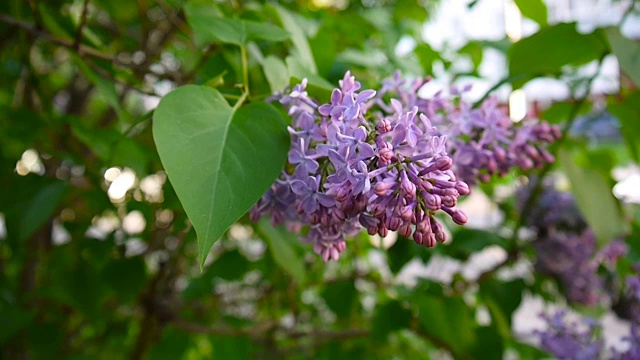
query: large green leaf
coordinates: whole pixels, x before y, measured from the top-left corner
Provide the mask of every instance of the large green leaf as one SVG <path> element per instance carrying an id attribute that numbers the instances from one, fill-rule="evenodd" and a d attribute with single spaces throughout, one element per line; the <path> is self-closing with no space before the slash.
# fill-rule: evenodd
<path id="1" fill-rule="evenodd" d="M 564 65 L 581 65 L 597 59 L 608 51 L 601 33 L 597 31 L 591 34 L 579 34 L 574 23 L 562 23 L 544 28 L 535 34 L 516 43 L 509 49 L 508 56 L 510 75 L 528 74 L 530 77 L 559 74 Z M 521 85 L 525 83 L 526 79 L 520 81 L 515 85 Z"/>
<path id="2" fill-rule="evenodd" d="M 524 16 L 533 20 L 541 26 L 545 26 L 548 24 L 547 15 L 547 8 L 543 0 L 515 0 L 516 4 Z"/>
<path id="3" fill-rule="evenodd" d="M 241 46 L 251 39 L 262 39 L 272 41 L 281 41 L 289 39 L 289 34 L 279 27 L 272 24 L 240 19 L 224 18 L 213 4 L 186 4 L 185 10 L 189 24 L 193 27 L 196 43 L 199 45 L 204 45 L 210 42 L 219 42 L 235 44 Z"/>
<path id="4" fill-rule="evenodd" d="M 637 86 L 640 86 L 640 46 L 637 42 L 627 38 L 621 34 L 619 29 L 615 27 L 606 28 L 606 34 L 613 52 L 616 56 L 621 69 L 634 81 Z"/>
<path id="5" fill-rule="evenodd" d="M 628 224 L 624 221 L 622 213 L 617 200 L 614 196 L 609 185 L 603 175 L 597 170 L 581 167 L 575 163 L 574 157 L 566 150 L 562 149 L 559 154 L 559 158 L 569 178 L 578 207 L 590 226 L 593 230 L 599 242 L 607 242 L 624 233 L 628 230 Z"/>
<path id="6" fill-rule="evenodd" d="M 278 176 L 285 162 L 289 144 L 288 136 L 282 117 L 271 105 L 264 103 L 255 103 L 236 109 L 231 107 L 217 90 L 209 87 L 191 85 L 176 89 L 163 98 L 154 114 L 153 135 L 164 169 L 198 235 L 199 258 L 202 264 L 214 242 L 260 198 Z"/>
<path id="7" fill-rule="evenodd" d="M 296 235 L 289 232 L 283 227 L 275 227 L 271 225 L 268 219 L 264 218 L 257 224 L 256 229 L 262 239 L 266 241 L 269 247 L 270 252 L 275 261 L 278 266 L 295 279 L 298 284 L 303 284 L 306 280 L 306 276 L 303 259 L 302 255 L 296 252 L 295 246 L 300 243 Z"/>

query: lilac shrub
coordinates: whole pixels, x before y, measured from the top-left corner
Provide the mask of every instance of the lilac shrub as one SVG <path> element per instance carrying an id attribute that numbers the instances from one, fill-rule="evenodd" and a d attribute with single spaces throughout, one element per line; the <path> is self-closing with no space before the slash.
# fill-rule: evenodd
<path id="1" fill-rule="evenodd" d="M 285 96 L 275 96 L 287 110 L 292 121 L 288 129 L 292 139 L 288 162 L 280 177 L 251 210 L 251 217 L 255 222 L 262 216 L 269 216 L 274 225 L 286 224 L 291 231 L 304 233 L 303 241 L 312 243 L 315 251 L 324 261 L 337 260 L 346 247 L 345 239 L 365 228 L 369 234 L 387 235 L 389 231 L 396 231 L 403 237 L 412 238 L 417 244 L 430 247 L 445 241 L 445 233 L 438 214 L 445 214 L 457 224 L 464 225 L 467 221 L 466 215 L 456 207 L 459 198 L 470 193 L 469 185 L 494 173 L 503 173 L 510 166 L 536 165 L 553 159 L 538 143 L 558 138 L 554 127 L 535 125 L 524 125 L 516 129 L 503 111 L 498 111 L 493 99 L 476 111 L 466 104 L 439 96 L 429 100 L 419 98 L 416 93 L 426 80 L 419 80 L 410 84 L 398 75 L 385 81 L 379 91 L 369 89 L 361 90 L 361 85 L 348 71 L 332 93 L 330 103 L 318 104 L 308 96 L 305 80 Z M 495 167 L 490 159 L 485 165 L 469 160 L 467 154 L 481 158 L 488 151 L 501 154 Z M 475 119 L 472 125 L 463 125 L 468 117 Z"/>

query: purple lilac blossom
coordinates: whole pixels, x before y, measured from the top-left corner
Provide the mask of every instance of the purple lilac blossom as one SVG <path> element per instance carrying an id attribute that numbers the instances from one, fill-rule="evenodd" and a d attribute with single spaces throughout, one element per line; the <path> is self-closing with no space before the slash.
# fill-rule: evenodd
<path id="1" fill-rule="evenodd" d="M 360 90 L 361 84 L 347 71 L 338 88 L 333 90 L 329 103 L 320 105 L 310 99 L 306 91 L 306 80 L 294 87 L 290 93 L 279 98 L 293 120 L 288 129 L 291 136 L 291 147 L 287 164 L 280 177 L 252 209 L 250 215 L 255 222 L 262 216 L 270 216 L 272 224 L 285 224 L 290 228 L 309 227 L 303 240 L 313 243 L 314 250 L 324 261 L 337 260 L 346 247 L 345 237 L 357 234 L 364 227 L 369 234 L 387 235 L 389 231 L 398 231 L 403 237 L 412 237 L 417 244 L 430 247 L 446 240 L 444 230 L 435 215 L 439 213 L 447 214 L 456 224 L 463 225 L 467 220 L 466 214 L 455 208 L 459 197 L 470 193 L 469 186 L 458 178 L 452 170 L 454 162 L 447 152 L 446 139 L 416 105 L 406 109 L 396 98 L 387 103 L 377 98 L 374 90 Z"/>
<path id="2" fill-rule="evenodd" d="M 397 72 L 393 78 L 384 81 L 382 89 L 377 93 L 375 101 L 385 111 L 407 111 L 415 107 L 428 117 L 437 130 L 438 134 L 448 136 L 447 150 L 453 160 L 453 170 L 460 180 L 473 185 L 479 181 L 488 182 L 494 174 L 502 176 L 513 168 L 528 170 L 541 167 L 545 164 L 553 162 L 554 158 L 546 149 L 546 145 L 560 138 L 561 134 L 559 127 L 533 119 L 528 119 L 516 124 L 509 117 L 505 108 L 501 107 L 496 97 L 490 97 L 476 108 L 462 99 L 462 94 L 470 90 L 470 86 L 460 90 L 453 88 L 450 92 L 452 96 L 445 96 L 441 91 L 428 100 L 417 96 L 417 91 L 431 79 L 427 78 L 419 79 L 410 82 Z M 395 97 L 397 101 L 387 105 L 384 100 L 387 95 Z"/>
<path id="3" fill-rule="evenodd" d="M 571 303 L 589 306 L 595 306 L 612 295 L 608 278 L 599 273 L 599 267 L 604 266 L 610 270 L 615 269 L 615 264 L 619 258 L 625 255 L 628 249 L 622 241 L 613 241 L 598 251 L 595 236 L 580 214 L 573 197 L 570 193 L 554 190 L 552 177 L 543 180 L 542 189 L 534 205 L 530 208 L 525 222 L 536 234 L 533 246 L 536 252 L 536 260 L 535 267 L 538 272 L 554 277 L 558 282 L 565 296 Z M 538 179 L 532 178 L 527 186 L 522 188 L 517 194 L 519 211 L 523 212 L 524 205 L 532 190 L 537 184 Z"/>
<path id="4" fill-rule="evenodd" d="M 540 346 L 546 351 L 552 354 L 559 360 L 595 360 L 600 359 L 604 341 L 597 336 L 599 328 L 592 319 L 582 318 L 578 321 L 568 321 L 565 310 L 556 310 L 553 315 L 543 314 L 540 316 L 547 322 L 547 329 L 538 332 L 540 339 Z"/>
<path id="5" fill-rule="evenodd" d="M 536 270 L 544 274 L 550 275 L 558 279 L 566 297 L 570 302 L 588 306 L 597 305 L 602 299 L 604 295 L 604 281 L 598 274 L 599 263 L 593 258 L 596 250 L 596 240 L 592 231 L 586 230 L 580 234 L 551 231 L 545 237 L 539 238 L 533 243 L 537 256 L 535 266 Z"/>
<path id="6" fill-rule="evenodd" d="M 607 358 L 614 360 L 635 360 L 640 359 L 640 327 L 636 324 L 631 325 L 630 334 L 622 338 L 622 350 L 612 347 L 609 354 L 605 354 L 604 341 L 602 337 L 602 329 L 593 319 L 586 317 L 578 317 L 573 321 L 569 320 L 565 310 L 560 309 L 551 314 L 542 314 L 541 317 L 545 320 L 547 328 L 543 331 L 537 332 L 540 337 L 540 347 L 561 360 L 567 359 L 576 360 L 592 360 Z"/>
<path id="7" fill-rule="evenodd" d="M 612 360 L 635 360 L 640 359 L 640 327 L 636 324 L 631 325 L 631 331 L 630 335 L 622 339 L 626 346 L 628 346 L 625 351 L 620 351 L 612 348 Z"/>

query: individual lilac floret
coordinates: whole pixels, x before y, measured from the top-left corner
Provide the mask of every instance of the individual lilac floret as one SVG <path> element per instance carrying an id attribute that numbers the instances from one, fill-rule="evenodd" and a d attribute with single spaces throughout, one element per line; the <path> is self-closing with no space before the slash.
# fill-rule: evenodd
<path id="1" fill-rule="evenodd" d="M 460 90 L 453 88 L 450 92 L 452 96 L 445 96 L 441 91 L 428 100 L 417 96 L 418 91 L 429 79 L 420 79 L 410 82 L 397 73 L 392 79 L 385 80 L 383 87 L 375 98 L 379 106 L 389 112 L 409 111 L 415 107 L 428 117 L 437 130 L 438 134 L 448 136 L 447 151 L 453 159 L 454 165 L 453 171 L 459 178 L 469 184 L 474 184 L 478 181 L 487 182 L 495 174 L 502 176 L 513 168 L 528 170 L 541 167 L 545 164 L 553 162 L 554 158 L 546 149 L 546 145 L 558 139 L 561 135 L 559 128 L 533 119 L 528 119 L 516 124 L 509 117 L 505 108 L 498 104 L 497 98 L 491 97 L 475 109 L 459 95 L 471 89 L 468 87 Z M 387 103 L 384 97 L 389 95 L 399 100 Z"/>
<path id="2" fill-rule="evenodd" d="M 460 226 L 467 222 L 467 216 L 456 208 L 459 197 L 469 194 L 469 186 L 451 171 L 456 162 L 447 154 L 447 140 L 416 105 L 407 109 L 401 105 L 404 100 L 390 99 L 390 105 L 380 104 L 373 89 L 360 90 L 361 86 L 348 71 L 327 104 L 316 104 L 306 93 L 306 80 L 295 86 L 289 94 L 279 98 L 292 120 L 288 130 L 291 136 L 291 145 L 287 165 L 279 178 L 251 210 L 251 217 L 255 221 L 266 214 L 274 224 L 285 224 L 291 228 L 306 228 L 303 240 L 313 243 L 314 250 L 324 261 L 337 260 L 346 247 L 345 239 L 365 228 L 369 234 L 387 235 L 389 231 L 398 231 L 403 237 L 411 237 L 418 244 L 430 247 L 446 240 L 444 229 L 435 214 L 445 214 Z"/>
<path id="3" fill-rule="evenodd" d="M 598 327 L 593 320 L 585 318 L 579 320 L 582 322 L 572 321 L 568 321 L 565 310 L 557 310 L 553 315 L 543 314 L 541 315 L 547 324 L 547 330 L 537 332 L 540 337 L 540 345 L 546 351 L 552 354 L 559 360 L 596 360 L 600 358 L 604 342 L 597 337 L 597 333 Z"/>

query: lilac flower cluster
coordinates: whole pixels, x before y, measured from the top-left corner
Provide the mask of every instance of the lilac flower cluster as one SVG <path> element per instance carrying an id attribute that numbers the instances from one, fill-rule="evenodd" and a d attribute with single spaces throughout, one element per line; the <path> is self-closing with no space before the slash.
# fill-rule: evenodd
<path id="1" fill-rule="evenodd" d="M 622 339 L 628 346 L 626 350 L 622 351 L 616 349 L 612 349 L 612 360 L 635 360 L 640 359 L 640 327 L 636 324 L 632 324 L 630 335 Z"/>
<path id="2" fill-rule="evenodd" d="M 540 346 L 546 351 L 552 354 L 559 360 L 595 360 L 599 359 L 604 346 L 604 341 L 597 336 L 599 328 L 592 319 L 584 318 L 579 321 L 569 321 L 565 310 L 557 310 L 553 315 L 543 314 L 541 316 L 546 322 L 547 326 L 547 330 L 538 332 L 540 336 Z"/>
<path id="3" fill-rule="evenodd" d="M 314 250 L 324 261 L 337 260 L 346 247 L 345 236 L 356 234 L 363 226 L 370 234 L 387 235 L 389 231 L 396 231 L 404 237 L 412 237 L 417 244 L 430 247 L 446 240 L 442 224 L 434 217 L 438 213 L 446 213 L 456 223 L 462 225 L 467 221 L 466 215 L 456 208 L 458 198 L 469 193 L 469 186 L 452 172 L 454 161 L 447 154 L 446 140 L 416 105 L 408 107 L 395 98 L 385 102 L 374 90 L 360 90 L 361 85 L 348 71 L 340 82 L 340 87 L 334 90 L 329 103 L 320 105 L 311 100 L 306 91 L 306 80 L 294 87 L 289 94 L 280 98 L 280 102 L 287 108 L 292 121 L 289 131 L 291 135 L 291 145 L 287 165 L 281 176 L 250 212 L 253 221 L 264 215 L 270 216 L 273 224 L 287 224 L 291 229 L 306 232 L 303 240 L 314 243 Z"/>
<path id="4" fill-rule="evenodd" d="M 579 210 L 571 193 L 563 191 L 558 191 L 554 189 L 554 178 L 550 177 L 543 180 L 541 185 L 542 190 L 539 194 L 534 205 L 528 209 L 528 215 L 524 223 L 535 230 L 539 236 L 545 237 L 548 231 L 566 231 L 572 233 L 580 233 L 587 229 L 587 225 Z M 521 188 L 516 195 L 518 208 L 522 213 L 527 200 L 540 180 L 536 177 L 529 177 L 528 185 Z"/>
<path id="5" fill-rule="evenodd" d="M 426 99 L 417 96 L 418 90 L 430 80 L 428 79 L 418 79 L 410 83 L 397 72 L 394 77 L 385 81 L 383 87 L 376 97 L 384 109 L 383 99 L 386 94 L 397 97 L 403 109 L 410 109 L 414 107 L 427 116 L 436 127 L 439 133 L 448 136 L 447 149 L 453 160 L 455 174 L 462 180 L 472 185 L 479 181 L 488 182 L 494 174 L 502 176 L 513 168 L 529 170 L 554 161 L 554 157 L 545 149 L 546 145 L 560 138 L 561 133 L 558 127 L 531 118 L 516 124 L 509 117 L 505 108 L 499 105 L 497 98 L 491 97 L 475 108 L 463 100 L 461 95 L 470 89 L 469 87 L 460 90 L 453 88 L 450 92 L 452 96 L 445 96 L 441 91 L 432 98 Z"/>
<path id="6" fill-rule="evenodd" d="M 578 317 L 573 321 L 569 320 L 565 310 L 560 309 L 555 311 L 552 315 L 542 313 L 541 317 L 545 320 L 547 328 L 543 331 L 537 332 L 540 337 L 540 347 L 553 355 L 558 359 L 585 360 L 597 360 L 603 358 L 605 350 L 601 327 L 592 318 Z M 623 349 L 611 348 L 607 358 L 614 360 L 635 360 L 640 359 L 640 327 L 633 323 L 629 336 L 622 338 Z"/>
<path id="7" fill-rule="evenodd" d="M 589 306 L 593 306 L 599 303 L 605 295 L 605 282 L 598 273 L 598 269 L 601 263 L 601 258 L 597 254 L 596 238 L 583 219 L 571 194 L 555 190 L 552 179 L 548 179 L 543 182 L 542 189 L 535 204 L 530 208 L 524 223 L 537 233 L 533 245 L 536 252 L 536 260 L 535 267 L 538 272 L 551 276 L 557 279 L 566 297 L 570 302 Z M 528 186 L 521 188 L 517 195 L 519 209 L 522 213 L 525 203 L 539 179 L 531 178 Z"/>

